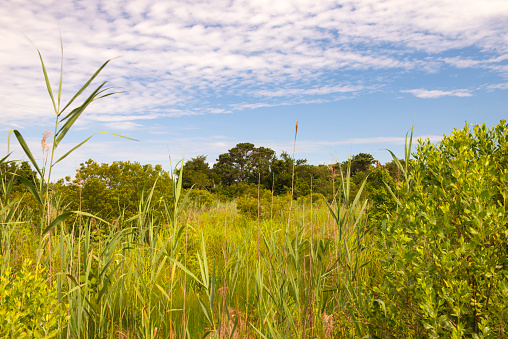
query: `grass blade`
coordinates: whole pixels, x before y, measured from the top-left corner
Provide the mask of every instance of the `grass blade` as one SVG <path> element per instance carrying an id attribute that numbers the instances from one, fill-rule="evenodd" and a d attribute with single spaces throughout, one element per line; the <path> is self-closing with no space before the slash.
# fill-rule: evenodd
<path id="1" fill-rule="evenodd" d="M 64 212 L 56 218 L 53 221 L 42 233 L 42 235 L 46 234 L 47 233 L 56 226 L 67 219 L 69 216 L 73 214 L 73 212 Z"/>
<path id="2" fill-rule="evenodd" d="M 55 140 L 53 145 L 53 149 L 55 149 L 67 133 L 72 126 L 82 113 L 93 100 L 100 91 L 100 89 L 105 85 L 105 81 L 87 98 L 83 104 L 71 111 L 65 118 L 60 121 L 61 122 L 68 119 L 56 134 Z"/>
<path id="3" fill-rule="evenodd" d="M 20 145 L 32 164 L 42 178 L 43 178 L 43 176 L 42 172 L 34 158 L 28 146 L 19 131 L 15 130 L 10 130 L 8 136 L 8 145 L 10 141 L 11 132 L 12 133 L 13 131 Z"/>
<path id="4" fill-rule="evenodd" d="M 35 186 L 27 179 L 21 176 L 17 175 L 19 179 L 24 185 L 27 189 L 36 199 L 41 206 L 42 204 L 42 200 Z"/>
<path id="5" fill-rule="evenodd" d="M 89 85 L 102 70 L 112 59 L 108 59 L 93 75 L 81 88 L 73 97 L 62 110 L 60 113 L 60 114 L 64 112 L 72 103 L 75 99 L 81 95 L 81 94 Z"/>
<path id="6" fill-rule="evenodd" d="M 62 160 L 64 159 L 74 151 L 80 147 L 84 144 L 94 136 L 100 134 L 107 134 L 135 141 L 139 141 L 139 140 L 131 138 L 117 134 L 108 132 L 99 132 L 95 133 L 74 147 L 53 163 L 52 167 Z"/>
<path id="7" fill-rule="evenodd" d="M 38 48 L 37 50 L 41 63 L 42 68 L 44 76 L 47 89 L 48 92 L 50 96 L 54 109 L 55 112 L 58 116 L 58 111 L 54 98 L 50 82 L 49 83 L 49 79 L 42 56 Z"/>

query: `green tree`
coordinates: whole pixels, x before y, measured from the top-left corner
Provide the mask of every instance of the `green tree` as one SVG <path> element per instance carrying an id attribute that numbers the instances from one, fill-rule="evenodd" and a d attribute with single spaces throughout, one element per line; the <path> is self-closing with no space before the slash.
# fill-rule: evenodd
<path id="1" fill-rule="evenodd" d="M 15 162 L 16 161 L 11 161 L 0 164 L 0 177 L 4 177 L 8 180 L 12 179 L 11 194 L 15 194 L 28 192 L 25 186 L 21 180 L 26 179 L 35 186 L 38 182 L 37 173 L 30 165 L 27 161 Z M 6 192 L 2 192 L 3 195 Z"/>
<path id="2" fill-rule="evenodd" d="M 6 204 L 14 199 L 20 199 L 20 207 L 27 207 L 29 211 L 36 212 L 40 212 L 40 205 L 34 196 L 28 191 L 26 184 L 28 181 L 28 186 L 34 187 L 40 184 L 37 176 L 37 172 L 33 170 L 29 163 L 26 161 L 5 161 L 0 164 L 0 199 Z"/>
<path id="3" fill-rule="evenodd" d="M 393 214 L 396 210 L 396 202 L 391 193 L 395 191 L 395 182 L 388 169 L 384 166 L 379 165 L 374 168 L 371 168 L 368 172 L 368 176 L 364 192 L 366 193 L 365 197 L 369 200 L 369 217 L 370 221 L 379 225 L 379 221 L 383 220 L 388 214 Z M 361 185 L 361 182 L 356 183 L 357 187 Z"/>
<path id="4" fill-rule="evenodd" d="M 376 163 L 376 161 L 372 155 L 367 153 L 360 153 L 358 154 L 353 156 L 350 161 L 351 163 L 351 175 L 353 175 L 357 173 L 358 172 L 364 172 L 368 170 L 372 165 Z M 348 162 L 344 163 L 342 167 L 346 169 L 347 163 Z"/>
<path id="5" fill-rule="evenodd" d="M 257 183 L 259 174 L 263 182 L 267 182 L 270 175 L 270 167 L 275 157 L 275 152 L 271 149 L 263 147 L 256 148 L 254 144 L 250 143 L 240 143 L 228 151 L 228 153 L 220 154 L 213 168 L 214 172 L 219 176 L 225 185 L 232 185 L 236 183 L 246 182 Z"/>
<path id="6" fill-rule="evenodd" d="M 273 185 L 274 194 L 279 195 L 289 193 L 291 192 L 292 177 L 293 165 L 293 160 L 287 152 L 283 151 L 278 159 L 274 159 L 271 164 L 272 176 L 268 178 L 270 180 L 264 185 L 267 189 L 271 190 Z M 303 159 L 295 159 L 295 173 L 298 173 L 298 171 L 301 166 L 306 164 L 307 160 Z"/>
<path id="7" fill-rule="evenodd" d="M 214 188 L 219 181 L 217 174 L 213 172 L 209 165 L 206 161 L 206 155 L 200 155 L 193 158 L 185 163 L 185 169 L 182 180 L 182 184 L 183 188 L 190 188 L 194 186 L 196 189 L 205 190 L 205 189 L 209 190 Z"/>
<path id="8" fill-rule="evenodd" d="M 397 165 L 396 161 L 394 160 L 391 161 L 386 163 L 385 163 L 384 167 L 388 170 L 391 177 L 396 181 L 401 181 L 403 178 L 402 173 Z M 397 159 L 400 163 L 401 159 Z"/>
<path id="9" fill-rule="evenodd" d="M 330 171 L 328 166 L 323 164 L 319 165 L 302 164 L 295 169 L 295 192 L 294 197 L 296 198 L 314 193 L 319 193 L 331 200 L 333 193 L 332 173 Z"/>

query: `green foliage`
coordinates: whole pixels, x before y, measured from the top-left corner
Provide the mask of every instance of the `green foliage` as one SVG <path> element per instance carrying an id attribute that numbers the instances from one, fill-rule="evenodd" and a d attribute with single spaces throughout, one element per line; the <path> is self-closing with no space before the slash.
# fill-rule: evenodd
<path id="1" fill-rule="evenodd" d="M 333 193 L 333 186 L 332 175 L 327 165 L 317 165 L 317 166 L 306 164 L 301 164 L 295 168 L 295 184 L 294 197 L 306 196 L 312 193 L 319 193 L 331 200 Z"/>
<path id="2" fill-rule="evenodd" d="M 211 169 L 206 161 L 206 155 L 200 155 L 190 160 L 185 163 L 185 170 L 182 183 L 182 188 L 189 188 L 193 187 L 200 190 L 209 190 L 215 187 L 215 185 L 219 183 L 220 179 L 218 175 Z"/>
<path id="3" fill-rule="evenodd" d="M 23 191 L 24 185 L 21 178 L 25 178 L 35 185 L 37 184 L 37 172 L 32 169 L 30 165 L 27 161 L 23 161 L 19 162 L 9 161 L 11 162 L 5 162 L 0 164 L 0 177 L 14 175 L 13 186 L 13 190 L 10 192 Z"/>
<path id="4" fill-rule="evenodd" d="M 403 337 L 497 338 L 504 336 L 507 330 L 508 306 L 506 302 L 508 295 L 508 220 L 506 211 L 508 176 L 507 162 L 508 146 L 508 126 L 504 120 L 498 126 L 488 129 L 483 125 L 465 125 L 464 129 L 455 131 L 435 145 L 428 141 L 420 142 L 416 151 L 408 190 L 399 188 L 399 212 L 383 224 L 383 233 L 379 243 L 379 254 L 384 276 L 372 287 L 369 321 L 372 333 L 381 337 Z"/>
<path id="5" fill-rule="evenodd" d="M 360 153 L 358 154 L 353 156 L 350 160 L 350 164 L 351 175 L 355 175 L 358 172 L 366 172 L 376 161 L 372 155 L 367 153 Z M 346 169 L 347 163 L 347 162 L 345 162 L 342 167 Z"/>
<path id="6" fill-rule="evenodd" d="M 275 151 L 264 147 L 256 147 L 250 143 L 240 143 L 228 151 L 228 153 L 220 154 L 214 166 L 214 171 L 221 179 L 225 184 L 230 185 L 234 183 L 246 182 L 257 183 L 259 174 L 262 182 L 271 182 L 270 169 L 270 165 L 275 157 Z"/>
<path id="7" fill-rule="evenodd" d="M 396 202 L 390 191 L 394 193 L 396 184 L 388 169 L 383 166 L 379 165 L 374 168 L 371 167 L 368 174 L 367 182 L 365 188 L 366 196 L 369 201 L 370 206 L 369 213 L 369 218 L 372 222 L 377 224 L 384 219 L 386 215 L 394 213 L 396 210 Z"/>
<path id="8" fill-rule="evenodd" d="M 215 189 L 215 192 L 220 196 L 224 197 L 229 200 L 235 199 L 243 195 L 247 194 L 252 196 L 257 195 L 257 184 L 241 182 L 242 183 L 237 183 L 227 186 L 220 186 Z"/>
<path id="9" fill-rule="evenodd" d="M 209 191 L 201 189 L 193 189 L 189 191 L 189 203 L 195 206 L 200 207 L 209 207 L 213 206 L 213 204 L 217 202 L 216 196 L 209 192 Z"/>
<path id="10" fill-rule="evenodd" d="M 275 195 L 287 194 L 291 192 L 292 181 L 293 161 L 291 157 L 288 153 L 283 151 L 278 159 L 273 159 L 271 166 L 271 173 L 272 171 L 271 180 L 267 183 L 265 183 L 265 188 L 272 190 L 273 189 Z M 306 159 L 295 159 L 295 174 L 296 176 L 295 181 L 298 182 L 298 174 L 301 167 L 306 164 Z M 302 177 L 306 177 L 306 179 L 310 179 L 303 174 Z"/>
<path id="11" fill-rule="evenodd" d="M 0 181 L 3 185 L 0 185 L 0 198 L 5 205 L 11 200 L 19 200 L 20 204 L 19 208 L 22 209 L 36 211 L 40 212 L 40 204 L 30 193 L 26 185 L 35 188 L 38 184 L 37 172 L 33 170 L 27 161 L 7 161 L 0 163 Z"/>
<path id="12" fill-rule="evenodd" d="M 258 214 L 258 200 L 259 202 L 259 217 L 262 219 L 269 219 L 275 216 L 276 217 L 283 215 L 288 209 L 291 197 L 288 195 L 273 196 L 271 192 L 265 189 L 261 189 L 259 193 L 259 201 L 258 196 L 257 187 L 255 191 L 253 185 L 250 190 L 245 191 L 237 200 L 237 210 L 243 215 L 253 218 L 257 218 Z"/>
<path id="13" fill-rule="evenodd" d="M 37 266 L 32 271 L 32 265 L 29 260 L 25 260 L 19 272 L 13 274 L 10 267 L 0 276 L 0 337 L 5 338 L 55 338 L 66 328 L 68 320 L 67 311 L 67 305 L 59 302 L 56 284 L 50 284 L 44 277 L 44 270 Z"/>
<path id="14" fill-rule="evenodd" d="M 401 171 L 397 165 L 396 161 L 394 160 L 391 161 L 386 163 L 385 163 L 384 167 L 389 171 L 390 175 L 393 179 L 393 180 L 398 182 L 399 181 L 403 180 L 403 176 Z M 397 159 L 400 163 L 401 159 Z"/>
<path id="15" fill-rule="evenodd" d="M 66 200 L 71 209 L 78 210 L 94 214 L 107 220 L 112 220 L 121 216 L 128 219 L 137 213 L 142 196 L 147 194 L 155 185 L 154 193 L 152 199 L 156 203 L 163 197 L 170 197 L 170 192 L 167 188 L 171 186 L 171 179 L 169 173 L 162 169 L 162 165 L 142 165 L 137 162 L 116 161 L 111 164 L 99 164 L 90 159 L 81 165 L 72 184 L 68 186 L 65 194 Z"/>
<path id="16" fill-rule="evenodd" d="M 322 207 L 326 206 L 326 199 L 324 195 L 319 193 L 313 193 L 308 195 L 302 196 L 297 199 L 297 201 L 300 205 L 304 205 L 306 208 L 310 208 L 311 202 L 313 207 Z"/>

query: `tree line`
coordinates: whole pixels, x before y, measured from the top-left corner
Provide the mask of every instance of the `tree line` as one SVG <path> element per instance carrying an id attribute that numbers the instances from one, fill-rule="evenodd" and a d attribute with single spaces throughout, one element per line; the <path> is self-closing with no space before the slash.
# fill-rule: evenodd
<path id="1" fill-rule="evenodd" d="M 219 192 L 231 197 L 235 197 L 236 187 L 246 184 L 260 184 L 262 188 L 273 191 L 275 196 L 290 192 L 293 179 L 293 158 L 286 152 L 282 152 L 278 158 L 275 151 L 269 148 L 257 147 L 251 143 L 239 143 L 225 154 L 220 154 L 213 166 L 208 165 L 205 154 L 195 157 L 185 163 L 183 178 L 183 188 L 193 187 L 214 192 Z M 340 180 L 341 174 L 345 175 L 346 169 L 350 166 L 351 177 L 361 172 L 365 173 L 375 165 L 380 163 L 371 154 L 365 153 L 360 153 L 341 163 L 314 165 L 308 164 L 306 159 L 294 159 L 294 197 L 311 194 L 311 192 L 320 193 L 326 196 L 333 194 L 333 185 L 336 180 Z M 394 180 L 400 180 L 400 175 L 394 162 L 386 163 L 385 167 Z"/>
<path id="2" fill-rule="evenodd" d="M 306 159 L 294 159 L 285 151 L 278 156 L 274 150 L 264 147 L 257 147 L 251 143 L 240 143 L 219 156 L 211 166 L 205 155 L 196 156 L 185 162 L 181 186 L 185 189 L 193 188 L 190 199 L 203 204 L 208 204 L 216 200 L 229 200 L 249 195 L 256 196 L 258 190 L 278 196 L 290 196 L 293 187 L 293 198 L 297 199 L 313 193 L 320 195 L 329 201 L 333 200 L 334 196 L 341 186 L 341 180 L 350 170 L 351 184 L 351 197 L 354 198 L 363 181 L 367 179 L 362 198 L 368 198 L 381 208 L 381 213 L 387 209 L 391 201 L 385 185 L 392 186 L 401 178 L 394 161 L 381 166 L 371 154 L 365 153 L 356 154 L 346 161 L 325 165 L 316 165 L 308 164 Z M 159 202 L 170 201 L 171 183 L 179 173 L 178 168 L 172 173 L 166 170 L 160 165 L 143 165 L 138 162 L 116 161 L 110 164 L 100 164 L 91 159 L 79 165 L 75 178 L 67 177 L 52 184 L 52 192 L 59 195 L 62 207 L 93 213 L 101 217 L 112 220 L 121 214 L 125 217 L 135 215 L 142 200 L 146 198 L 153 188 L 152 199 Z M 18 173 L 36 183 L 38 174 L 31 169 L 27 162 L 12 163 L 2 168 L 2 172 Z M 27 193 L 17 174 L 13 179 L 12 192 Z M 28 194 L 25 200 L 29 201 L 33 198 Z"/>

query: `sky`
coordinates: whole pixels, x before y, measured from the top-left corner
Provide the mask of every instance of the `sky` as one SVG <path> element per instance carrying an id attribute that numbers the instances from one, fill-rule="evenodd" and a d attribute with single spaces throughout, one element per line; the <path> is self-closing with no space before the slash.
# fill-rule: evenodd
<path id="1" fill-rule="evenodd" d="M 61 155 L 95 132 L 109 132 L 137 139 L 132 141 L 105 134 L 97 135 L 53 168 L 54 177 L 73 176 L 80 164 L 90 158 L 98 162 L 131 161 L 163 165 L 166 169 L 179 160 L 205 154 L 212 165 L 219 155 L 243 141 L 271 148 L 279 154 L 285 151 L 312 164 L 329 164 L 361 152 L 370 153 L 383 163 L 390 160 L 389 148 L 402 157 L 406 133 L 413 128 L 415 138 L 430 139 L 433 143 L 467 123 L 483 123 L 492 127 L 508 116 L 508 0 L 432 0 L 424 1 L 390 0 L 337 1 L 319 0 L 209 0 L 132 1 L 128 0 L 0 0 L 0 145 L 3 155 L 12 150 L 11 160 L 24 158 L 15 139 L 8 144 L 9 130 L 16 129 L 24 136 L 38 162 L 44 161 L 40 143 L 44 130 L 54 131 L 56 117 L 46 86 L 37 49 L 41 52 L 54 93 L 58 91 L 61 58 L 60 35 L 63 46 L 62 107 L 106 60 L 112 59 L 77 103 L 105 80 L 118 93 L 93 102 L 80 117 L 58 147 L 57 154 Z M 295 123 L 299 124 L 295 145 Z"/>

